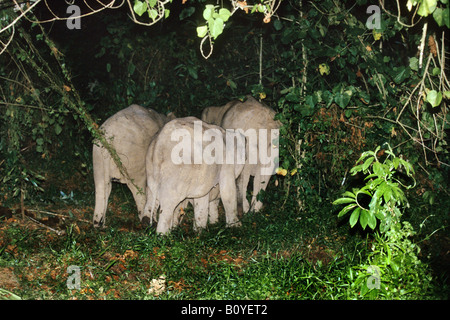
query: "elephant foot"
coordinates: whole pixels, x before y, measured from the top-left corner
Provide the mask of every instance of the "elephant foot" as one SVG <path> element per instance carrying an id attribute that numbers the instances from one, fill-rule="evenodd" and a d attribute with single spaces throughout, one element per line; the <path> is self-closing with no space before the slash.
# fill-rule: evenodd
<path id="1" fill-rule="evenodd" d="M 99 219 L 101 220 L 94 220 L 93 223 L 94 228 L 104 228 L 107 226 L 104 223 L 104 219 L 102 218 Z"/>
<path id="2" fill-rule="evenodd" d="M 227 227 L 234 227 L 232 228 L 238 227 L 242 227 L 242 223 L 239 221 L 238 221 L 231 223 L 227 223 Z"/>
<path id="3" fill-rule="evenodd" d="M 145 227 L 151 226 L 152 222 L 150 218 L 151 217 L 145 216 L 141 219 L 141 224 Z"/>

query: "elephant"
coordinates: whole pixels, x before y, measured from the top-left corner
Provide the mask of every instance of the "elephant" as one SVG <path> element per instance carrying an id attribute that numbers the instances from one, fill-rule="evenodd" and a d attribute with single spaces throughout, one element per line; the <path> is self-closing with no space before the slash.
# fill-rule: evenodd
<path id="1" fill-rule="evenodd" d="M 147 219 L 152 221 L 156 208 L 160 208 L 156 232 L 161 234 L 165 234 L 172 230 L 178 223 L 179 213 L 176 209 L 178 205 L 186 200 L 194 202 L 194 230 L 205 229 L 210 215 L 210 222 L 217 222 L 217 211 L 209 212 L 209 199 L 217 201 L 217 194 L 219 190 L 225 210 L 227 226 L 240 226 L 241 224 L 237 216 L 237 204 L 236 179 L 240 174 L 244 166 L 245 160 L 239 162 L 233 157 L 232 161 L 223 161 L 228 153 L 245 155 L 245 143 L 227 143 L 225 130 L 218 126 L 206 123 L 195 117 L 187 117 L 173 120 L 167 123 L 155 137 L 150 144 L 146 157 L 147 188 L 146 192 L 147 200 L 144 210 Z M 245 141 L 245 137 L 238 135 Z"/>
<path id="2" fill-rule="evenodd" d="M 248 212 L 252 208 L 255 212 L 260 211 L 263 205 L 261 201 L 257 200 L 257 196 L 260 191 L 266 189 L 267 185 L 277 166 L 278 156 L 278 144 L 279 130 L 281 123 L 274 119 L 276 112 L 269 107 L 259 102 L 251 96 L 247 96 L 246 102 L 234 101 L 230 102 L 221 107 L 211 107 L 205 108 L 202 114 L 202 120 L 208 123 L 218 125 L 225 129 L 241 129 L 244 133 L 247 139 L 247 149 L 248 157 L 242 173 L 237 181 L 239 197 L 238 201 L 242 204 L 244 212 Z M 252 200 L 250 205 L 246 197 L 246 193 L 250 177 L 254 176 Z M 270 155 L 270 161 L 266 158 Z"/>
<path id="3" fill-rule="evenodd" d="M 165 123 L 174 118 L 173 112 L 167 117 L 151 109 L 148 109 L 138 105 L 133 104 L 110 117 L 101 125 L 100 130 L 104 132 L 105 136 L 108 141 L 116 151 L 126 172 L 129 177 L 123 175 L 112 158 L 108 150 L 98 141 L 94 141 L 93 150 L 93 164 L 95 191 L 95 206 L 93 220 L 94 227 L 102 227 L 106 226 L 106 213 L 108 201 L 112 186 L 112 181 L 126 184 L 131 191 L 136 204 L 139 215 L 141 219 L 146 200 L 145 192 L 146 188 L 145 159 L 146 153 L 152 139 Z"/>

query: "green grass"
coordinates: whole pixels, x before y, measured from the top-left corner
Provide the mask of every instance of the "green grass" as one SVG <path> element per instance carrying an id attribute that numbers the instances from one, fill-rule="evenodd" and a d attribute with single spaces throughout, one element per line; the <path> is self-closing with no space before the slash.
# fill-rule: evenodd
<path id="1" fill-rule="evenodd" d="M 339 221 L 330 205 L 324 205 L 316 212 L 297 212 L 289 202 L 283 207 L 275 205 L 269 206 L 261 213 L 245 215 L 242 228 L 226 228 L 223 220 L 199 234 L 192 231 L 192 211 L 188 210 L 182 225 L 167 236 L 156 235 L 154 228 L 142 228 L 137 218 L 131 196 L 126 188 L 114 186 L 108 213 L 108 229 L 96 230 L 82 220 L 90 220 L 92 213 L 92 193 L 80 194 L 75 192 L 72 200 L 55 200 L 53 204 L 42 209 L 59 213 L 67 217 L 56 225 L 53 229 L 65 231 L 62 235 L 29 221 L 22 221 L 17 213 L 12 219 L 0 221 L 0 268 L 11 268 L 19 284 L 13 288 L 3 288 L 24 299 L 355 299 L 359 298 L 360 285 L 354 282 L 355 266 L 365 261 L 371 241 L 357 233 L 350 234 L 347 224 Z M 80 290 L 67 288 L 68 266 L 79 266 L 81 271 Z M 159 295 L 153 291 L 154 284 L 162 275 L 164 286 Z M 428 292 L 421 297 L 426 299 L 446 298 L 442 291 L 438 294 Z"/>

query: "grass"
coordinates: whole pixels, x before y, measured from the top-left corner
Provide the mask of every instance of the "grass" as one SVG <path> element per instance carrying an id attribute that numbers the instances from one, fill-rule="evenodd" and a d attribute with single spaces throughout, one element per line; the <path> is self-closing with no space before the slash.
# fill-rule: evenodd
<path id="1" fill-rule="evenodd" d="M 192 211 L 188 210 L 182 225 L 167 236 L 156 235 L 154 228 L 143 229 L 138 221 L 131 195 L 125 187 L 115 185 L 110 200 L 108 215 L 108 229 L 94 230 L 89 222 L 92 217 L 93 191 L 75 192 L 72 198 L 61 200 L 58 195 L 44 205 L 34 205 L 41 210 L 58 213 L 56 221 L 44 213 L 33 213 L 34 219 L 52 227 L 52 230 L 27 219 L 23 221 L 18 213 L 0 222 L 0 272 L 9 272 L 16 283 L 2 284 L 0 278 L 0 288 L 7 290 L 24 299 L 260 299 L 358 299 L 359 289 L 353 280 L 354 267 L 365 259 L 370 242 L 358 234 L 350 235 L 347 225 L 339 222 L 330 206 L 325 205 L 317 212 L 298 212 L 289 204 L 281 208 L 275 204 L 260 213 L 245 215 L 242 228 L 230 229 L 225 227 L 224 220 L 199 234 L 192 232 Z M 78 266 L 80 271 L 80 289 L 68 289 L 67 281 L 73 274 L 68 273 L 69 266 Z M 426 296 L 422 298 L 442 298 L 443 294 Z"/>

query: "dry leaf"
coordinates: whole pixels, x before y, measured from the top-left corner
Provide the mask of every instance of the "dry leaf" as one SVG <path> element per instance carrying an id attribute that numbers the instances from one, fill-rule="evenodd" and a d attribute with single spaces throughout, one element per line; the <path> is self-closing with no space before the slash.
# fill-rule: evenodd
<path id="1" fill-rule="evenodd" d="M 437 55 L 437 49 L 435 41 L 433 36 L 431 34 L 428 39 L 428 45 L 430 49 L 430 51 L 433 55 L 435 58 Z"/>

